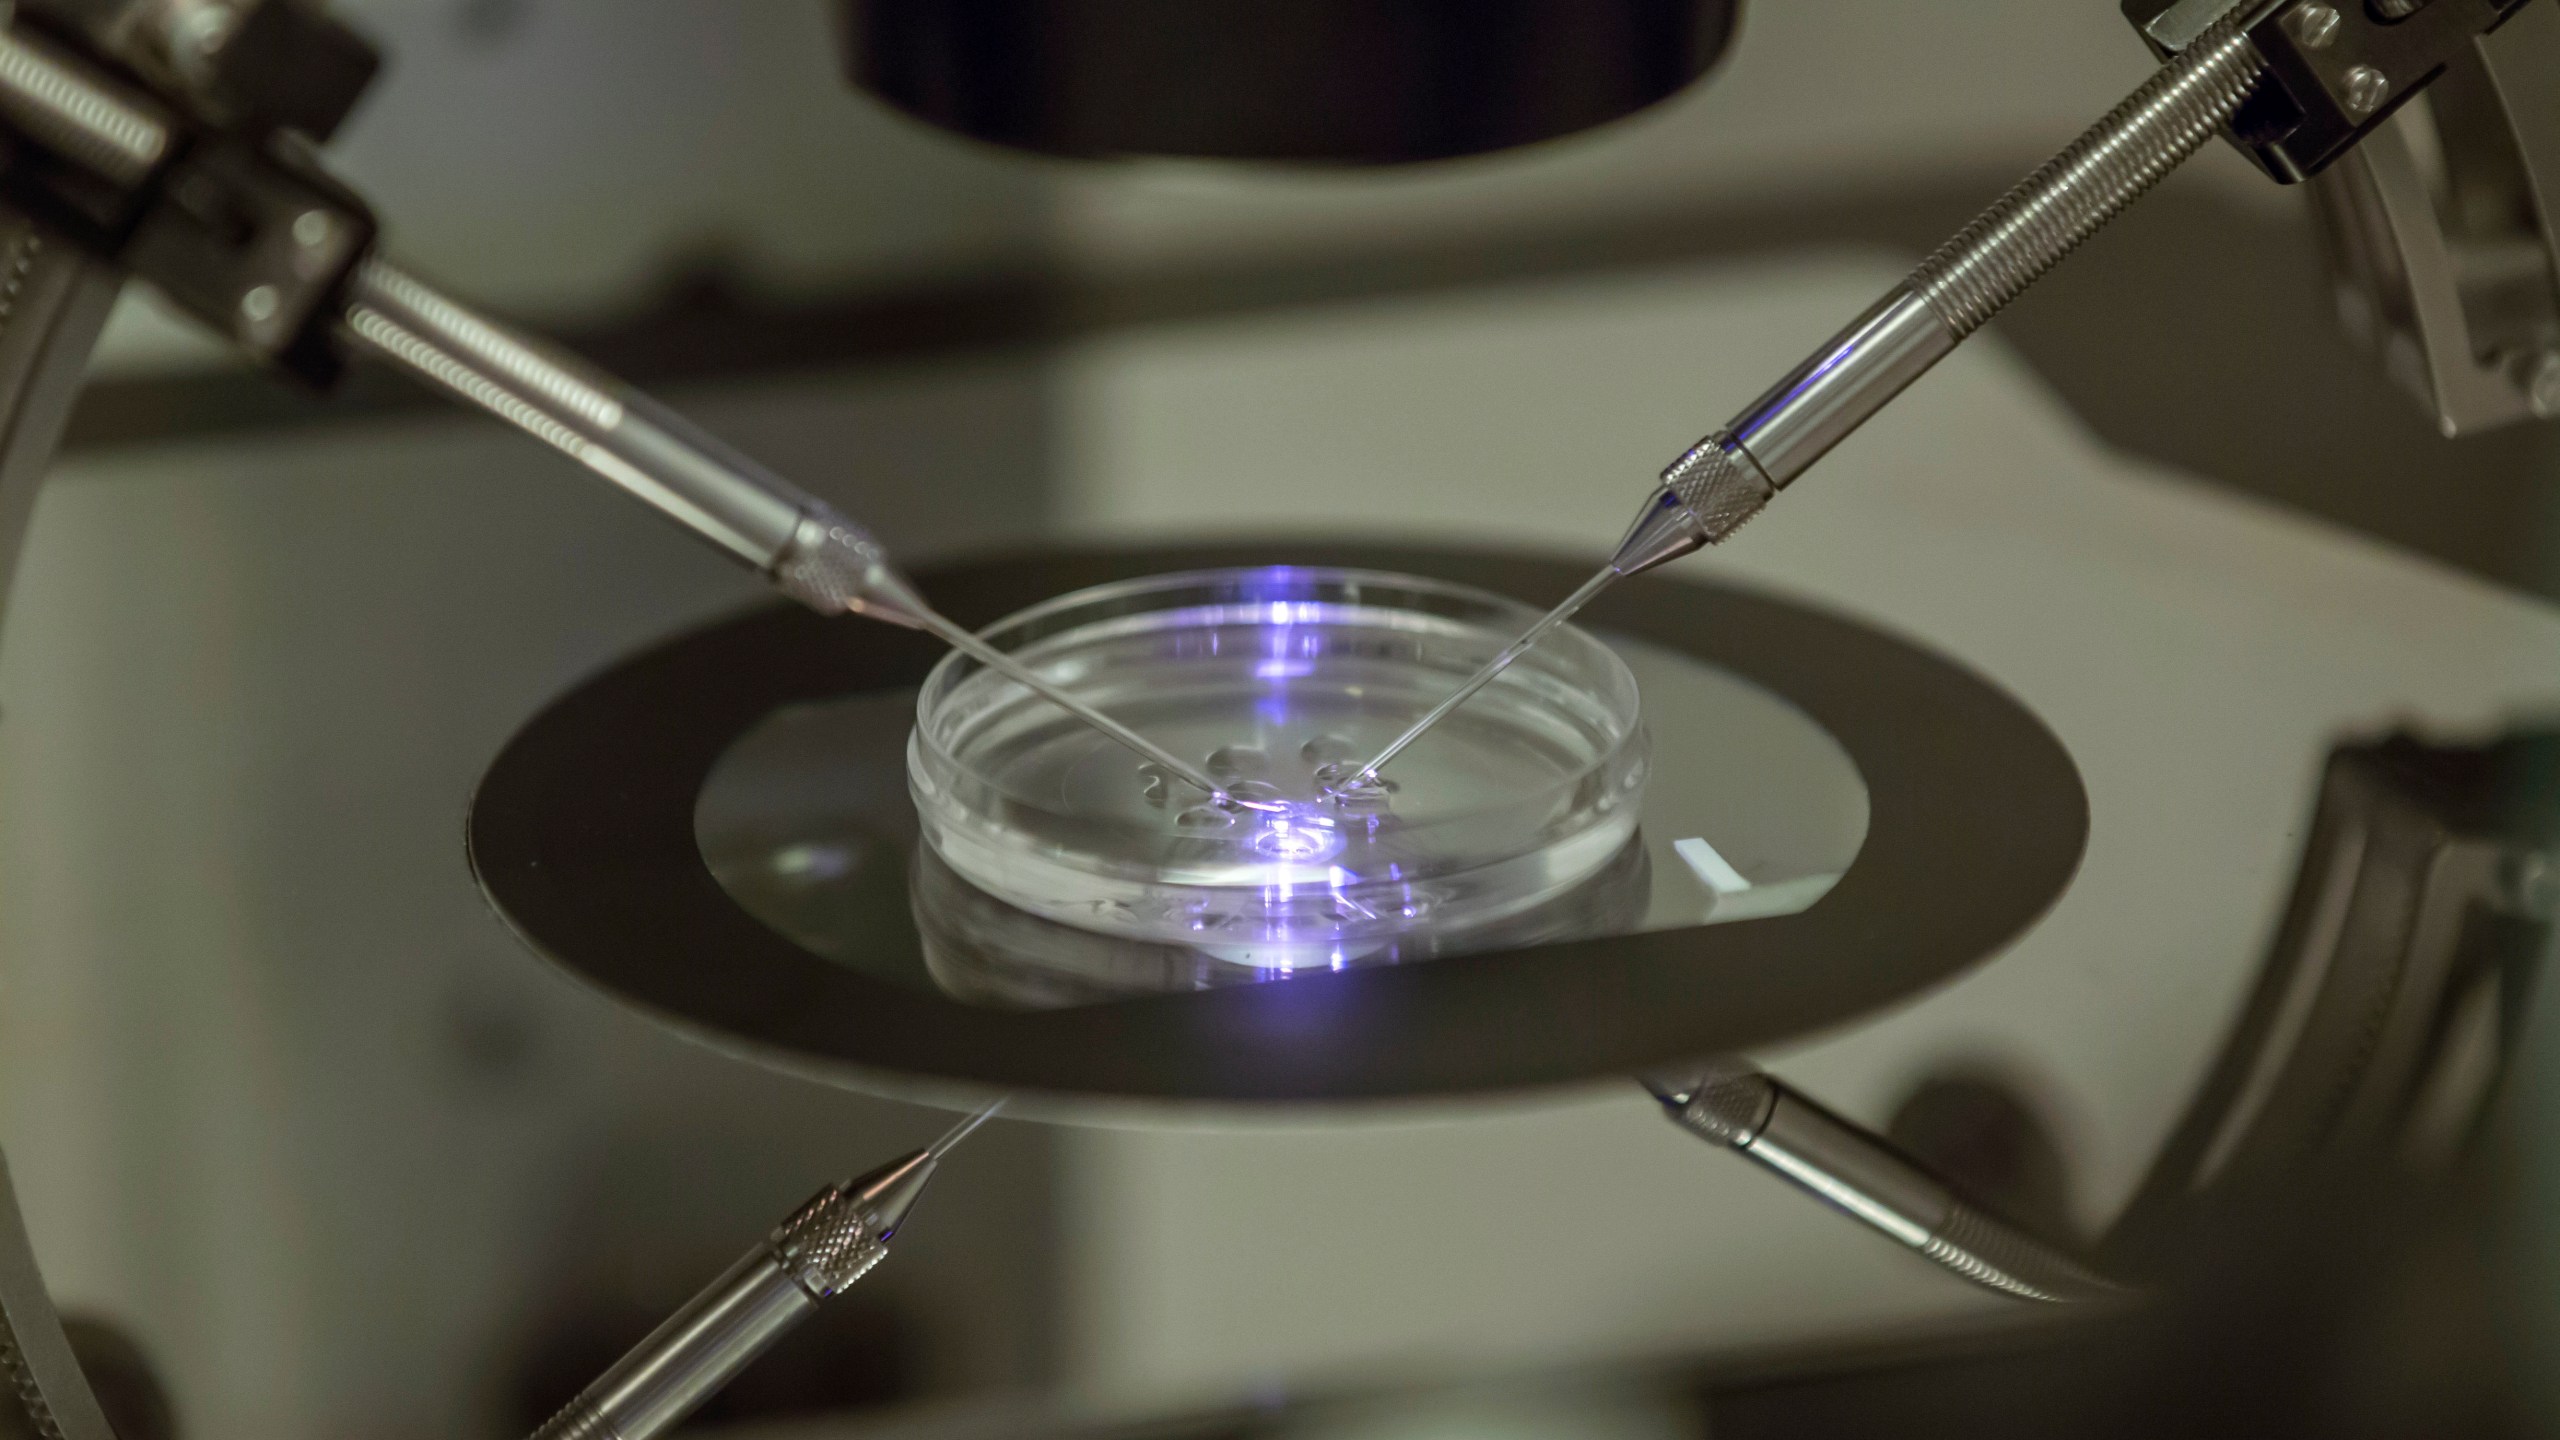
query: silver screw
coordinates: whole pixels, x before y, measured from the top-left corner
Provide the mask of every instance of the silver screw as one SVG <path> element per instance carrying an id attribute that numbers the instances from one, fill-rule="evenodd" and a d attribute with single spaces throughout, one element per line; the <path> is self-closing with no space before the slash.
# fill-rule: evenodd
<path id="1" fill-rule="evenodd" d="M 328 240 L 334 227 L 332 219 L 327 212 L 315 209 L 303 212 L 293 222 L 291 233 L 296 244 L 306 249 L 316 249 Z"/>
<path id="2" fill-rule="evenodd" d="M 2374 8 L 2384 17 L 2390 19 L 2401 19 L 2413 14 L 2425 4 L 2427 0 L 2374 0 Z"/>
<path id="3" fill-rule="evenodd" d="M 2344 76 L 2345 100 L 2348 110 L 2357 115 L 2367 115 L 2376 110 L 2389 95 L 2391 87 L 2388 79 L 2380 70 L 2368 65 L 2356 65 L 2348 70 Z"/>
<path id="4" fill-rule="evenodd" d="M 243 317 L 253 324 L 262 324 L 272 319 L 278 311 L 280 298 L 274 286 L 262 284 L 249 290 L 240 298 L 239 309 Z"/>
<path id="5" fill-rule="evenodd" d="M 2287 14 L 2283 23 L 2296 42 L 2308 49 L 2326 48 L 2335 38 L 2342 19 L 2339 12 L 2329 4 L 2307 3 L 2298 6 Z"/>
<path id="6" fill-rule="evenodd" d="M 206 4 L 184 8 L 172 16 L 168 39 L 170 59 L 176 68 L 193 83 L 204 84 L 213 64 L 233 36 L 239 16 L 228 4 Z"/>
<path id="7" fill-rule="evenodd" d="M 2527 397 L 2531 408 L 2538 417 L 2549 418 L 2560 416 L 2560 351 L 2545 351 L 2531 370 L 2526 386 Z"/>
<path id="8" fill-rule="evenodd" d="M 2560 866 L 2555 866 L 2550 856 L 2537 850 L 2508 855 L 2501 864 L 2499 878 L 2503 885 L 2503 899 L 2509 908 L 2535 918 L 2549 918 L 2560 905 Z"/>

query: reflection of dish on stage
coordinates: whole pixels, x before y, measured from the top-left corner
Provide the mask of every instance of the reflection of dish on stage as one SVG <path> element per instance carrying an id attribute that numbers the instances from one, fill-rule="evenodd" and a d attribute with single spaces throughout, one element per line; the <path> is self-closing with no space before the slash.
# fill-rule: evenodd
<path id="1" fill-rule="evenodd" d="M 1214 936 L 1114 935 L 1033 912 L 927 846 L 907 781 L 917 690 L 944 655 L 921 636 L 767 609 L 667 643 L 572 692 L 526 728 L 494 765 L 473 813 L 473 858 L 494 901 L 531 941 L 577 972 L 683 1025 L 873 1085 L 887 1071 L 990 1086 L 1194 1098 L 1346 1098 L 1532 1085 L 1635 1070 L 1673 1056 L 1765 1042 L 1852 1016 L 1981 959 L 2047 905 L 2075 865 L 2086 811 L 2068 761 L 2035 721 L 1982 681 L 1905 643 L 1771 599 L 1646 576 L 1602 597 L 1575 638 L 1636 682 L 1654 751 L 1630 838 L 1524 904 L 1327 942 L 1320 954 Z M 1577 566 L 1445 552 L 1276 545 L 1009 560 L 920 578 L 937 603 L 975 629 L 1054 596 L 1139 577 L 1275 560 L 1402 571 L 1536 601 L 1573 587 Z M 1465 636 L 1431 665 L 1462 674 L 1479 649 Z M 1361 635 L 1371 663 L 1402 634 L 1391 625 Z M 1377 724 L 1412 713 L 1412 695 L 1384 700 Z M 1268 662 L 1268 635 L 1244 630 L 1247 653 Z"/>
<path id="2" fill-rule="evenodd" d="M 943 993 L 969 1003 L 1033 1009 L 1086 1005 L 1149 994 L 1294 979 L 1293 966 L 1257 964 L 1228 948 L 1136 940 L 1071 927 L 1021 910 L 968 883 L 927 846 L 913 854 L 913 912 L 926 970 Z M 1474 926 L 1454 929 L 1417 926 L 1395 935 L 1376 937 L 1327 968 L 1405 963 L 1621 932 L 1644 907 L 1651 875 L 1645 847 L 1630 842 L 1580 883 L 1531 907 Z"/>

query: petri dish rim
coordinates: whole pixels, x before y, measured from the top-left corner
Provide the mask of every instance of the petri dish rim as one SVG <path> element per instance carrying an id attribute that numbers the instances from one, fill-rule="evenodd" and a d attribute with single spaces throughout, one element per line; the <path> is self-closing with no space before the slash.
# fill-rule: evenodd
<path id="1" fill-rule="evenodd" d="M 1715 576 L 1646 576 L 1627 582 L 1594 606 L 1593 623 L 1730 670 L 1790 701 L 1836 738 L 1867 784 L 1871 822 L 1855 863 L 1822 902 L 1799 913 L 1722 926 L 1658 929 L 1477 956 L 1033 1012 L 981 1008 L 896 983 L 813 952 L 756 919 L 707 873 L 694 821 L 703 783 L 729 744 L 780 707 L 917 684 L 942 652 L 916 632 L 830 621 L 778 603 L 664 637 L 567 689 L 520 727 L 489 765 L 471 806 L 467 855 L 498 916 L 535 951 L 597 990 L 724 1051 L 861 1090 L 906 1095 L 1017 1090 L 1134 1104 L 1325 1105 L 1535 1091 L 1621 1075 L 1676 1057 L 1765 1046 L 1853 1023 L 1998 956 L 2064 893 L 2086 850 L 2089 802 L 2067 748 L 1997 680 L 1885 626 Z M 1577 561 L 1513 551 L 1284 537 L 1005 551 L 918 574 L 923 592 L 961 623 L 982 624 L 1061 591 L 1137 574 L 1284 560 L 1387 566 L 1531 594 L 1564 592 L 1589 571 Z"/>
<path id="2" fill-rule="evenodd" d="M 981 889 L 1058 923 L 1133 939 L 1247 947 L 1237 953 L 1314 955 L 1422 928 L 1477 928 L 1538 905 L 1588 879 L 1634 832 L 1651 757 L 1638 682 L 1623 658 L 1592 635 L 1560 630 L 1479 701 L 1497 741 L 1548 740 L 1543 759 L 1520 760 L 1524 783 L 1447 785 L 1387 822 L 1328 808 L 1312 789 L 1232 837 L 1181 835 L 1168 803 L 1120 815 L 1079 802 L 1054 766 L 1034 788 L 1006 782 L 1027 769 L 1004 740 L 1044 707 L 964 654 L 942 656 L 919 689 L 908 749 L 909 790 L 928 846 Z M 1512 638 L 1541 612 L 1495 592 L 1451 581 L 1357 566 L 1257 566 L 1183 570 L 1121 579 L 1046 599 L 986 626 L 980 634 L 1070 686 L 1127 684 L 1132 666 L 1160 664 L 1171 689 L 1254 695 L 1257 704 L 1239 710 L 1255 739 L 1268 740 L 1259 702 L 1267 690 L 1321 707 L 1349 696 L 1364 710 L 1363 685 L 1393 699 L 1363 722 L 1384 728 L 1356 744 L 1380 744 Z M 1267 832 L 1331 836 L 1304 862 L 1255 851 Z M 1301 649 L 1273 649 L 1255 633 L 1303 626 Z M 1110 757 L 1108 744 L 1061 726 L 1067 745 Z M 1260 667 L 1277 656 L 1306 666 L 1272 679 Z"/>
<path id="3" fill-rule="evenodd" d="M 1253 576 L 1300 578 L 1332 577 L 1420 598 L 1462 601 L 1500 618 L 1492 627 L 1517 633 L 1544 613 L 1537 608 L 1474 585 L 1366 567 L 1278 565 L 1274 566 L 1197 568 L 1108 582 L 1048 598 L 979 629 L 980 637 L 1023 658 L 1036 658 L 1043 643 L 1071 634 L 1082 637 L 1109 621 L 1160 613 L 1139 608 L 1099 614 L 1068 629 L 1055 628 L 1060 617 L 1169 589 Z M 1499 804 L 1487 804 L 1482 813 L 1506 812 L 1554 801 L 1606 769 L 1621 749 L 1643 735 L 1645 719 L 1641 690 L 1624 661 L 1611 647 L 1569 623 L 1521 660 L 1524 667 L 1553 660 L 1538 653 L 1552 647 L 1607 670 L 1625 696 L 1625 722 L 1617 743 L 1580 767 L 1533 791 L 1513 792 Z M 951 650 L 931 668 L 918 690 L 912 742 L 944 768 L 957 772 L 1023 806 L 1063 818 L 1077 818 L 1037 796 L 1012 788 L 953 754 L 934 722 L 936 706 L 984 667 L 972 657 Z M 1427 611 L 1407 615 L 1394 606 L 1367 606 L 1390 628 L 1425 629 L 1417 620 L 1454 618 Z M 1231 601 L 1241 611 L 1253 602 Z"/>

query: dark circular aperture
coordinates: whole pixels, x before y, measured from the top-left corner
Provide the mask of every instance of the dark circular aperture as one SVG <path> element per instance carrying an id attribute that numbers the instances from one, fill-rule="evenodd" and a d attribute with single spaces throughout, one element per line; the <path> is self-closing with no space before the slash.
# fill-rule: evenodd
<path id="1" fill-rule="evenodd" d="M 1429 160 L 1506 149 L 1602 125 L 1666 98 L 1703 76 L 1731 41 L 1739 0 L 958 0 L 841 0 L 847 76 L 860 88 L 929 124 L 1007 147 L 1069 157 L 1163 156 L 1363 164 Z"/>

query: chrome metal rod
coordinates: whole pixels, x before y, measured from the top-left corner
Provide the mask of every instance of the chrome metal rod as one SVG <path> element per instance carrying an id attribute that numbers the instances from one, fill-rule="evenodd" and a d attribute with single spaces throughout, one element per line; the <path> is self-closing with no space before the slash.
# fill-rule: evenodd
<path id="1" fill-rule="evenodd" d="M 819 1302 L 796 1282 L 771 1252 L 761 1248 L 733 1265 L 535 1433 L 536 1440 L 650 1440 L 678 1424 L 816 1309 Z"/>
<path id="2" fill-rule="evenodd" d="M 377 256 L 361 262 L 350 282 L 343 331 L 396 366 L 550 444 L 822 613 L 857 613 L 932 633 L 1211 796 L 1225 798 L 1221 787 L 1196 764 L 1184 761 L 1066 692 L 936 612 L 897 570 L 878 541 L 855 522 L 604 373 L 481 315 Z"/>
<path id="3" fill-rule="evenodd" d="M 944 1156 L 1004 1103 L 999 1101 L 973 1114 L 926 1149 L 913 1151 L 862 1176 L 823 1189 L 533 1434 L 533 1440 L 651 1440 L 673 1428 L 827 1300 L 854 1284 L 885 1258 L 889 1244 Z"/>
<path id="4" fill-rule="evenodd" d="M 779 570 L 799 539 L 802 518 L 822 509 L 819 501 L 588 365 L 486 318 L 381 258 L 363 260 L 350 280 L 344 320 L 345 330 L 387 359 L 561 450 L 688 530 L 768 576 Z"/>
<path id="5" fill-rule="evenodd" d="M 2109 114 L 1926 259 L 1909 278 L 1791 370 L 1759 398 L 1668 466 L 1612 562 L 1631 574 L 1725 538 L 2013 299 L 2201 147 L 2246 98 L 2264 64 L 2246 35 L 2226 21 L 2208 29 Z"/>
<path id="6" fill-rule="evenodd" d="M 1620 575 L 1614 568 L 1604 566 L 1570 595 L 1544 615 L 1475 672 L 1457 690 L 1435 706 L 1345 780 L 1331 787 L 1340 790 L 1360 789 L 1375 780 L 1380 770 L 1426 733 L 1489 684 L 1522 655 L 1571 618 Z"/>
<path id="7" fill-rule="evenodd" d="M 2107 116 L 1924 261 L 1910 277 L 1793 368 L 1723 428 L 1705 437 L 1665 469 L 1590 591 L 1725 539 L 2016 296 L 2206 142 L 2246 96 L 2264 64 L 2246 37 L 2226 22 L 2205 32 Z M 1366 779 L 1549 632 L 1558 618 L 1550 614 L 1358 773 Z"/>
<path id="8" fill-rule="evenodd" d="M 74 161 L 119 184 L 137 184 L 169 153 L 172 127 L 159 102 L 107 78 L 20 30 L 0 30 L 0 114 L 21 130 Z"/>
<path id="9" fill-rule="evenodd" d="M 1676 1125 L 1713 1143 L 1734 1150 L 1824 1202 L 1968 1281 L 2018 1298 L 2059 1303 L 2102 1299 L 2127 1293 L 2063 1251 L 1973 1204 L 1885 1138 L 1840 1117 L 1747 1063 L 1728 1059 L 1642 1078 Z"/>

